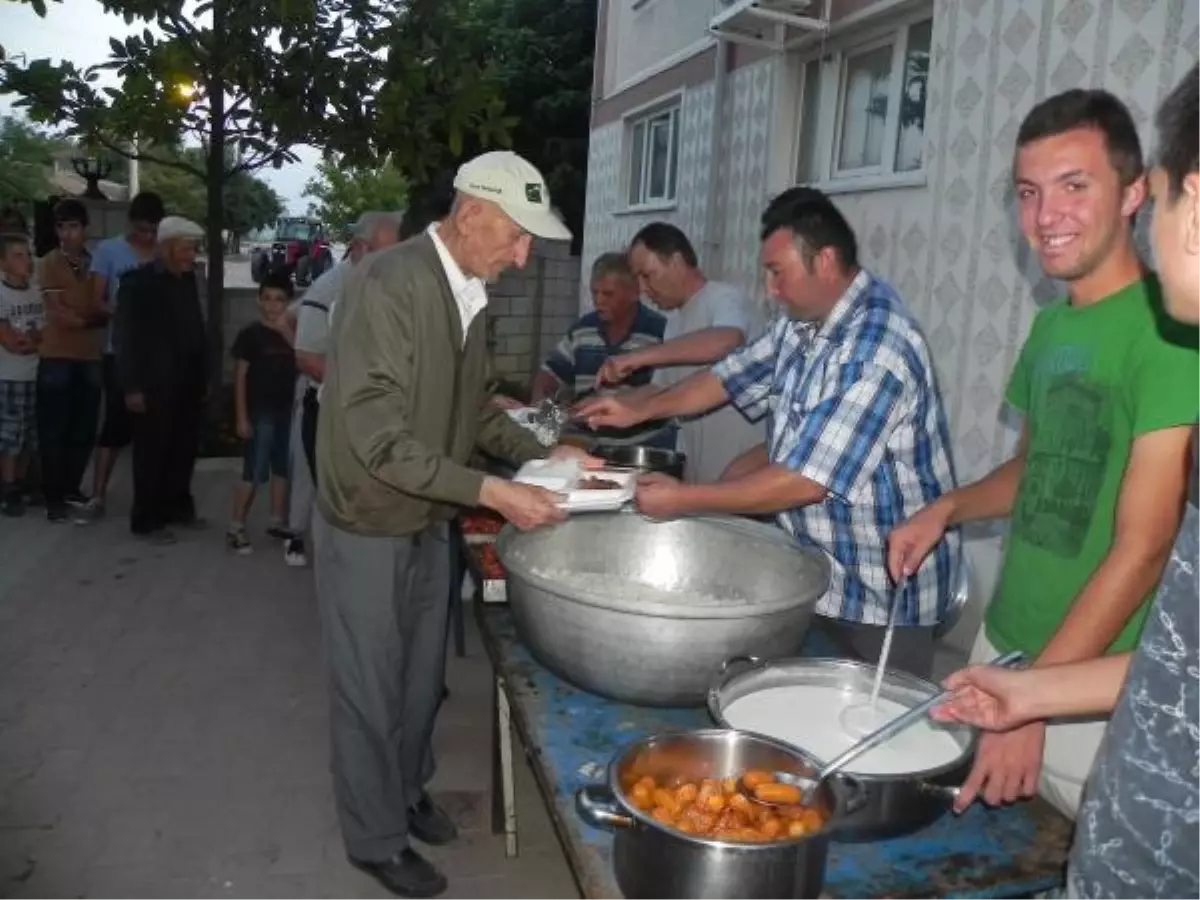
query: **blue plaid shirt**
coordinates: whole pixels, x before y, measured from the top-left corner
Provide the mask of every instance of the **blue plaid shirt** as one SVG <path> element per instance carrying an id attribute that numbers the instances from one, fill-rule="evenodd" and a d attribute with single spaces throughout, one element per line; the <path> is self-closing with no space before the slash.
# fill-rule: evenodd
<path id="1" fill-rule="evenodd" d="M 832 560 L 831 588 L 817 606 L 818 613 L 856 623 L 886 625 L 891 592 L 886 566 L 886 541 L 892 528 L 954 487 L 947 422 L 925 340 L 892 287 L 861 270 L 823 323 L 805 323 L 781 316 L 763 337 L 733 353 L 713 368 L 734 404 L 753 420 L 768 416 L 767 444 L 771 461 L 819 484 L 827 490 L 826 500 L 780 513 L 780 525 L 801 541 L 819 548 Z M 951 531 L 897 595 L 898 625 L 933 625 L 939 620 L 949 600 L 960 554 L 959 535 Z"/>

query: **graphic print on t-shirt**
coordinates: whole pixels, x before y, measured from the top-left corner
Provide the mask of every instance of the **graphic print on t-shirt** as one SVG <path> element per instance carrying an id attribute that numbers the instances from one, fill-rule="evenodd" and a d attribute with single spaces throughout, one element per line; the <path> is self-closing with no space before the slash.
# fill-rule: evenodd
<path id="1" fill-rule="evenodd" d="M 1052 376 L 1047 384 L 1038 417 L 1038 434 L 1027 459 L 1018 506 L 1014 516 L 1014 528 L 1026 540 L 1059 557 L 1073 558 L 1078 555 L 1086 538 L 1105 477 L 1107 462 L 1113 440 L 1111 391 L 1078 371 Z"/>

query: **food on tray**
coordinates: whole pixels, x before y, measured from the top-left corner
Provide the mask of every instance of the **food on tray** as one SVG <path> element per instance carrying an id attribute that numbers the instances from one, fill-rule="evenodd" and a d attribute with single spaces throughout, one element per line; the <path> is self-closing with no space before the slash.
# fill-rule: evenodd
<path id="1" fill-rule="evenodd" d="M 576 486 L 578 490 L 616 490 L 620 489 L 622 485 L 617 481 L 595 476 L 590 476 L 582 479 L 578 482 Z"/>
<path id="2" fill-rule="evenodd" d="M 500 560 L 494 544 L 485 544 L 470 548 L 470 552 L 474 555 L 479 567 L 480 573 L 485 580 L 502 580 L 506 578 L 506 572 Z"/>
<path id="3" fill-rule="evenodd" d="M 751 770 L 740 778 L 706 779 L 696 782 L 667 783 L 650 776 L 628 776 L 623 786 L 630 803 L 659 822 L 684 833 L 724 841 L 763 842 L 801 837 L 820 831 L 828 817 L 819 808 L 798 804 L 800 793 L 794 786 L 777 783 L 771 773 Z M 790 804 L 773 807 L 754 802 L 744 790 L 752 790 L 757 795 L 767 794 L 761 799 Z"/>
<path id="4" fill-rule="evenodd" d="M 490 511 L 482 510 L 464 514 L 460 520 L 462 532 L 468 535 L 498 535 L 503 528 L 505 523 L 503 518 L 497 514 Z"/>

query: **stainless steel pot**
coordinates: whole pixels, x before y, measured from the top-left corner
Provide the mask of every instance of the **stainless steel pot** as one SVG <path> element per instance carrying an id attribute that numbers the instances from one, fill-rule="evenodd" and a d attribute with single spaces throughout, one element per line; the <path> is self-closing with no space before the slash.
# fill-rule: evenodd
<path id="1" fill-rule="evenodd" d="M 967 727 L 951 727 L 946 729 L 961 749 L 960 755 L 946 764 L 897 775 L 880 775 L 851 772 L 834 776 L 835 791 L 854 795 L 856 809 L 838 822 L 837 841 L 876 840 L 903 835 L 927 826 L 947 812 L 973 762 L 977 735 Z M 709 692 L 708 709 L 715 722 L 730 727 L 723 711 L 738 698 L 763 690 L 796 685 L 818 685 L 836 688 L 850 696 L 870 694 L 876 666 L 846 659 L 791 658 L 768 661 L 752 658 L 730 659 Z M 887 672 L 879 696 L 909 708 L 939 692 L 937 685 L 902 672 Z M 813 756 L 805 747 L 791 743 L 796 749 Z M 806 711 L 797 709 L 796 716 L 804 716 Z"/>
<path id="2" fill-rule="evenodd" d="M 657 448 L 634 445 L 607 445 L 599 443 L 592 448 L 593 454 L 602 458 L 615 465 L 625 466 L 651 472 L 666 474 L 681 480 L 684 476 L 686 457 L 683 453 L 662 448 Z"/>
<path id="3" fill-rule="evenodd" d="M 647 774 L 668 782 L 739 776 L 750 768 L 809 774 L 813 771 L 810 760 L 780 742 L 736 731 L 711 730 L 655 736 L 642 741 L 615 757 L 609 767 L 607 784 L 584 787 L 576 795 L 577 812 L 589 825 L 614 831 L 613 862 L 616 880 L 626 898 L 818 898 L 823 884 L 830 829 L 837 823 L 844 801 L 824 787 L 817 800 L 829 817 L 825 830 L 805 837 L 758 844 L 727 842 L 686 834 L 660 823 L 636 808 L 628 799 L 623 786 Z"/>
<path id="4" fill-rule="evenodd" d="M 508 573 L 508 596 L 519 636 L 542 664 L 585 690 L 628 703 L 653 706 L 701 706 L 723 659 L 742 654 L 785 655 L 796 651 L 806 634 L 816 603 L 829 585 L 829 564 L 819 552 L 801 547 L 779 528 L 739 519 L 693 518 L 659 523 L 629 511 L 575 516 L 556 527 L 525 533 L 505 528 L 497 542 L 498 555 Z M 576 573 L 594 581 L 586 587 L 569 581 Z"/>

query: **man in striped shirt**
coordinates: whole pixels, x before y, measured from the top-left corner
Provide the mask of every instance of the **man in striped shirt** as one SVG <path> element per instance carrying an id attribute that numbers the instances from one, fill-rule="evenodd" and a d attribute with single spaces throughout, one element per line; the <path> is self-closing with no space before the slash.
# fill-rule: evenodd
<path id="1" fill-rule="evenodd" d="M 720 483 L 686 485 L 659 477 L 643 479 L 637 502 L 644 513 L 660 518 L 709 512 L 751 515 L 778 514 L 780 524 L 796 538 L 823 551 L 832 563 L 831 587 L 817 605 L 818 625 L 847 655 L 877 661 L 893 602 L 897 627 L 889 664 L 927 678 L 932 668 L 934 630 L 948 603 L 959 557 L 959 535 L 948 532 L 918 571 L 894 587 L 887 572 L 887 537 L 891 529 L 929 501 L 954 487 L 946 418 L 924 337 L 892 288 L 859 267 L 854 234 L 840 212 L 826 199 L 799 200 L 773 205 L 764 218 L 762 255 L 770 294 L 786 312 L 762 337 L 667 391 L 644 400 L 603 398 L 584 411 L 594 424 L 627 426 L 648 418 L 697 414 L 729 401 L 751 418 L 767 418 L 767 442 L 743 455 Z"/>
<path id="2" fill-rule="evenodd" d="M 535 403 L 545 398 L 574 399 L 599 387 L 597 375 L 605 363 L 617 356 L 662 344 L 667 319 L 640 302 L 638 284 L 627 257 L 622 253 L 611 252 L 600 255 L 592 265 L 590 286 L 595 310 L 579 319 L 544 363 L 533 384 L 533 399 Z M 675 444 L 675 429 L 666 423 L 651 423 L 646 426 L 628 429 L 604 429 L 595 436 L 604 444 L 638 444 L 672 449 Z M 633 373 L 624 384 L 629 387 L 641 387 L 651 383 L 654 369 L 648 368 Z"/>

